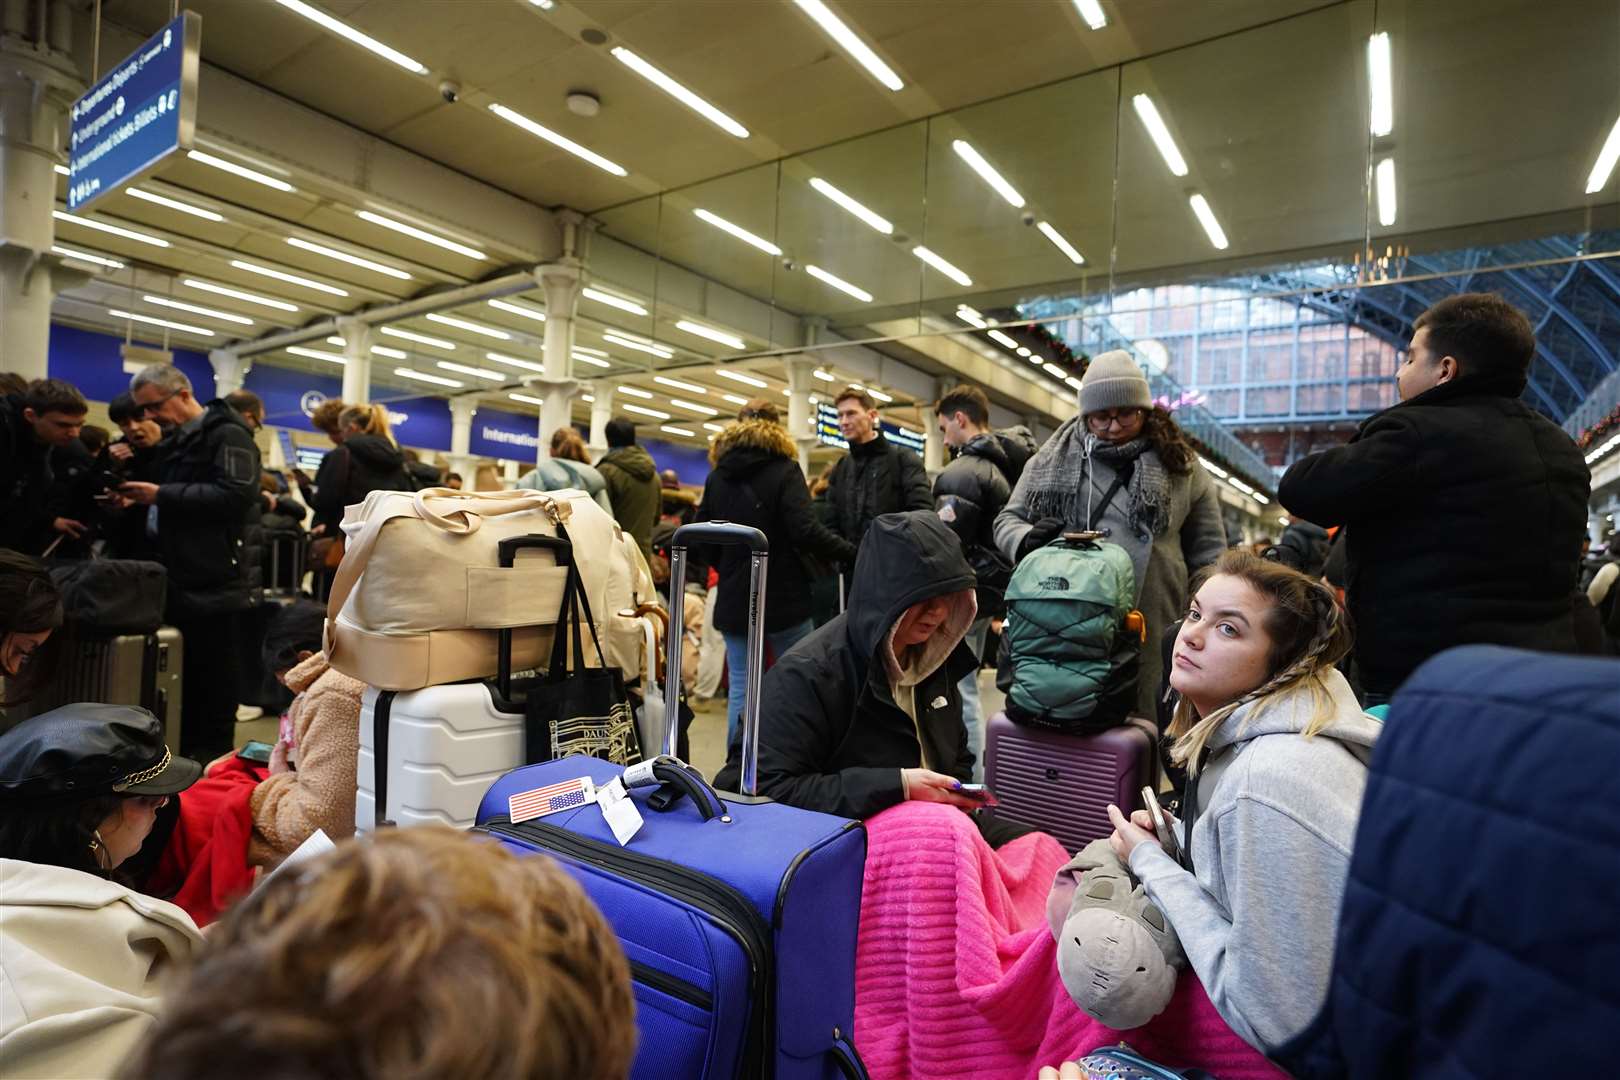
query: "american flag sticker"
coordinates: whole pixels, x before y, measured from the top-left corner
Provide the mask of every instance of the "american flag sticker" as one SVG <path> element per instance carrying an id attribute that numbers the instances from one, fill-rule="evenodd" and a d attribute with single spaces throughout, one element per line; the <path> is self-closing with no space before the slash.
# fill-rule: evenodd
<path id="1" fill-rule="evenodd" d="M 596 793 L 594 784 L 589 777 L 580 777 L 509 796 L 509 819 L 514 824 L 531 819 L 582 806 L 595 801 Z"/>

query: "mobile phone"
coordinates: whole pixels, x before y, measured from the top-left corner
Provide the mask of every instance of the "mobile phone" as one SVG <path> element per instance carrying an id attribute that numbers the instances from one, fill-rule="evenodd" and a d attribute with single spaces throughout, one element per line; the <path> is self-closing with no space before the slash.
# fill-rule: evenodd
<path id="1" fill-rule="evenodd" d="M 242 759 L 260 765 L 269 765 L 272 748 L 271 744 L 261 741 L 254 740 L 249 742 L 238 751 L 237 756 Z"/>
<path id="2" fill-rule="evenodd" d="M 962 783 L 959 788 L 959 793 L 980 801 L 990 806 L 997 805 L 997 801 L 993 793 L 985 784 L 971 783 Z"/>
<path id="3" fill-rule="evenodd" d="M 1156 794 L 1151 787 L 1144 787 L 1141 792 L 1144 806 L 1154 825 L 1154 830 L 1166 853 L 1179 863 L 1181 857 L 1179 844 L 1173 830 L 1158 801 Z"/>

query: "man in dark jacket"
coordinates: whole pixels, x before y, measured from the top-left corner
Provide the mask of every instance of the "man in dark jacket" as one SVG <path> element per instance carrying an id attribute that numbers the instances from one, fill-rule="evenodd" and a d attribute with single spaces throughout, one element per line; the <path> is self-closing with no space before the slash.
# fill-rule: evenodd
<path id="1" fill-rule="evenodd" d="M 933 500 L 925 469 L 915 453 L 888 441 L 881 432 L 878 413 L 872 398 L 865 390 L 851 387 L 841 391 L 835 402 L 842 436 L 849 442 L 849 453 L 833 469 L 827 496 L 833 513 L 833 530 L 858 548 L 871 522 L 880 514 L 933 508 Z"/>
<path id="2" fill-rule="evenodd" d="M 614 517 L 622 529 L 633 538 L 650 564 L 652 560 L 651 535 L 662 505 L 662 491 L 653 459 L 636 441 L 635 426 L 629 421 L 615 416 L 606 426 L 605 436 L 610 451 L 595 465 L 605 480 Z"/>
<path id="3" fill-rule="evenodd" d="M 117 490 L 126 502 L 156 510 L 156 531 L 168 575 L 167 620 L 181 630 L 183 641 L 181 753 L 204 761 L 232 749 L 239 677 L 238 636 L 242 613 L 260 601 L 261 554 L 259 548 L 260 456 L 246 422 L 221 398 L 202 404 L 195 400 L 189 379 L 172 364 L 153 364 L 133 376 L 130 391 L 135 404 L 167 430 L 158 482 L 129 481 Z"/>
<path id="4" fill-rule="evenodd" d="M 978 615 L 965 640 L 982 664 L 990 621 L 1005 612 L 1004 592 L 1013 568 L 994 544 L 994 521 L 1006 504 L 1024 466 L 1036 450 L 1033 436 L 1026 427 L 1018 426 L 998 433 L 989 429 L 989 398 L 977 387 L 962 384 L 944 395 L 936 406 L 936 419 L 945 444 L 953 453 L 953 460 L 938 474 L 933 488 L 935 510 L 962 542 L 963 550 L 976 575 Z M 963 714 L 975 760 L 975 779 L 983 779 L 983 735 L 977 669 L 964 678 L 960 688 L 964 703 Z"/>
<path id="5" fill-rule="evenodd" d="M 1536 343 L 1525 315 L 1494 294 L 1462 294 L 1440 301 L 1419 317 L 1408 353 L 1398 371 L 1400 403 L 1367 419 L 1349 444 L 1307 457 L 1290 468 L 1279 486 L 1279 500 L 1289 512 L 1321 525 L 1344 525 L 1348 574 L 1347 604 L 1356 624 L 1356 659 L 1369 704 L 1383 702 L 1420 663 L 1444 649 L 1464 643 L 1491 643 L 1554 651 L 1574 650 L 1573 607 L 1591 478 L 1581 454 L 1566 432 L 1520 402 Z"/>
<path id="6" fill-rule="evenodd" d="M 971 811 L 983 804 L 959 790 L 970 779 L 973 762 L 962 723 L 958 682 L 977 662 L 961 642 L 974 617 L 974 576 L 955 537 L 932 510 L 879 516 L 859 551 L 847 610 L 800 642 L 767 673 L 760 695 L 759 793 L 793 806 L 862 819 L 908 799 L 947 803 Z M 981 810 L 975 815 L 988 841 L 1001 843 L 1024 831 Z M 740 777 L 740 730 L 716 785 L 735 791 Z"/>
<path id="7" fill-rule="evenodd" d="M 761 529 L 770 541 L 764 624 L 771 651 L 778 661 L 813 629 L 811 583 L 801 557 L 806 553 L 837 563 L 853 561 L 856 549 L 815 518 L 795 447 L 774 404 L 757 399 L 742 407 L 738 422 L 727 427 L 710 447 L 712 469 L 696 512 L 697 521 L 724 520 Z M 720 578 L 713 621 L 725 641 L 730 682 L 728 701 L 728 744 L 740 716 L 746 685 L 746 643 L 751 557 L 742 547 L 726 546 L 713 549 Z"/>
<path id="8" fill-rule="evenodd" d="M 0 399 L 0 546 L 38 556 L 58 535 L 75 541 L 85 533 L 86 523 L 56 514 L 50 496 L 55 479 L 51 458 L 55 450 L 76 444 L 88 410 L 86 401 L 74 385 L 58 379 L 40 379 L 29 383 L 25 392 Z"/>

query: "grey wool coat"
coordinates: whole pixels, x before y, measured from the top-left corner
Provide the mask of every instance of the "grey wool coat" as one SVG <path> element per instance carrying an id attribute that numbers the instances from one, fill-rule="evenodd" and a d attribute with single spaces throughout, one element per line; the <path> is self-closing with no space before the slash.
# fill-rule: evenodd
<path id="1" fill-rule="evenodd" d="M 1185 614 L 1189 602 L 1188 584 L 1191 574 L 1217 560 L 1227 546 L 1215 484 L 1196 458 L 1188 475 L 1168 474 L 1170 498 L 1169 525 L 1163 534 L 1146 541 L 1134 533 L 1128 523 L 1128 492 L 1122 488 L 1093 528 L 1110 530 L 1108 540 L 1123 547 L 1131 557 L 1137 577 L 1137 604 L 1144 617 L 1148 639 L 1142 650 L 1137 702 L 1140 715 L 1154 717 L 1164 667 L 1159 642 L 1166 629 Z M 1063 442 L 1055 436 L 1044 445 L 1024 471 L 1010 499 L 995 521 L 995 543 L 1009 560 L 1016 561 L 1019 544 L 1035 522 L 1028 505 L 1030 479 L 1041 456 L 1055 451 Z M 1116 477 L 1111 464 L 1092 456 L 1088 464 L 1094 472 L 1088 485 L 1093 514 Z M 1088 525 L 1083 521 L 1065 521 L 1065 530 L 1084 530 Z M 1087 478 L 1083 474 L 1074 478 L 1081 491 L 1086 492 Z M 1157 456 L 1150 448 L 1142 457 Z"/>

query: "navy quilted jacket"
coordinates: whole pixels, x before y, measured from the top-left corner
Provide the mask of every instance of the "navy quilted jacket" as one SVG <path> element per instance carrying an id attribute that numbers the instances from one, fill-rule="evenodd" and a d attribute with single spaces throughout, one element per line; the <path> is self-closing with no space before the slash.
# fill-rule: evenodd
<path id="1" fill-rule="evenodd" d="M 1278 1058 L 1298 1076 L 1310 1078 L 1443 1078 L 1614 1076 L 1620 1068 L 1620 714 L 1620 661 L 1559 656 L 1471 645 L 1446 652 L 1423 665 L 1395 697 L 1371 764 L 1343 905 L 1330 989 L 1322 1013 Z"/>

